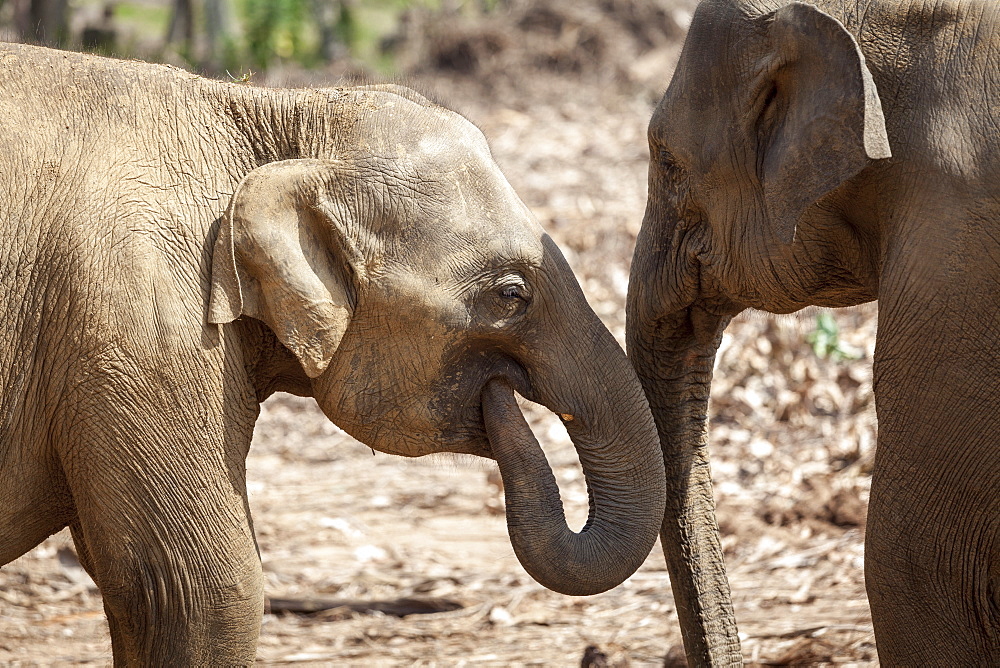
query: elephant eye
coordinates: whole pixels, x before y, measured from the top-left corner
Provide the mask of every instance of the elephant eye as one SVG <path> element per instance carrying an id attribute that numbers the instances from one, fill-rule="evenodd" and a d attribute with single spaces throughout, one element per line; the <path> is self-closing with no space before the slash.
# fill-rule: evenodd
<path id="1" fill-rule="evenodd" d="M 523 287 L 519 285 L 507 285 L 501 287 L 499 290 L 500 297 L 507 299 L 524 299 Z"/>
<path id="2" fill-rule="evenodd" d="M 678 165 L 676 158 L 669 151 L 662 147 L 659 151 L 659 161 L 661 165 L 667 168 L 677 169 Z"/>
<path id="3" fill-rule="evenodd" d="M 513 274 L 502 278 L 495 286 L 492 299 L 494 315 L 499 319 L 506 320 L 522 314 L 531 300 L 529 289 L 521 275 Z"/>
<path id="4" fill-rule="evenodd" d="M 503 276 L 496 283 L 496 292 L 499 297 L 505 300 L 513 300 L 530 301 L 529 291 L 527 285 L 523 276 L 518 273 L 511 273 Z"/>
<path id="5" fill-rule="evenodd" d="M 777 82 L 772 82 L 769 86 L 763 90 L 758 102 L 757 125 L 757 130 L 758 134 L 761 138 L 765 138 L 769 136 L 776 122 L 779 92 L 779 88 Z"/>

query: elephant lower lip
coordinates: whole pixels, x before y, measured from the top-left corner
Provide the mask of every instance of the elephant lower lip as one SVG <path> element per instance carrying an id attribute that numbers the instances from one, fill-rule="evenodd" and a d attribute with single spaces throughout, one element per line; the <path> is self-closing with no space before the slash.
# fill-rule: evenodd
<path id="1" fill-rule="evenodd" d="M 494 459 L 489 443 L 480 411 L 466 419 L 464 423 L 469 426 L 444 431 L 440 436 L 435 451 L 479 456 L 490 459 Z"/>

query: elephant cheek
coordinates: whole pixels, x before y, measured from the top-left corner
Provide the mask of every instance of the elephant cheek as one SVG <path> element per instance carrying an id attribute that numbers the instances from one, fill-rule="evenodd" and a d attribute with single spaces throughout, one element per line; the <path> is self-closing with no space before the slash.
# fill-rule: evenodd
<path id="1" fill-rule="evenodd" d="M 415 457 L 442 451 L 442 433 L 440 423 L 423 394 L 411 390 L 400 381 L 387 383 L 394 391 L 387 391 L 381 383 L 372 382 L 367 375 L 357 371 L 364 368 L 361 364 L 345 365 L 338 363 L 313 380 L 313 395 L 326 416 L 335 424 L 363 444 L 379 452 L 409 457 Z"/>

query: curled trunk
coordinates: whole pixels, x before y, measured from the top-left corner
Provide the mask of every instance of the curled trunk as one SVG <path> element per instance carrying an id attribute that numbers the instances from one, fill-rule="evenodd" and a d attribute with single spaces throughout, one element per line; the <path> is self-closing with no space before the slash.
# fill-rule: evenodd
<path id="1" fill-rule="evenodd" d="M 631 377 L 634 392 L 619 394 L 635 402 L 635 409 L 619 408 L 628 417 L 615 424 L 591 426 L 585 416 L 577 416 L 566 425 L 577 449 L 586 478 L 591 502 L 589 521 L 578 534 L 567 527 L 555 479 L 541 450 L 516 403 L 511 387 L 502 380 L 489 381 L 482 394 L 483 415 L 492 450 L 498 463 L 506 490 L 508 531 L 516 554 L 528 573 L 547 588 L 569 595 L 590 595 L 610 589 L 625 580 L 642 564 L 655 542 L 664 503 L 662 471 L 654 429 L 638 383 Z"/>

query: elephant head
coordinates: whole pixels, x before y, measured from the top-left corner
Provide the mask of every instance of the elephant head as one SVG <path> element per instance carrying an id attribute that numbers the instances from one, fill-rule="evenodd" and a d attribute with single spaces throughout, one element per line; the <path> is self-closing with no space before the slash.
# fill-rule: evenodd
<path id="1" fill-rule="evenodd" d="M 245 315 L 263 322 L 296 359 L 312 394 L 331 421 L 375 450 L 409 457 L 445 451 L 496 458 L 506 487 L 509 532 L 517 555 L 528 572 L 547 587 L 569 594 L 592 594 L 617 585 L 641 564 L 655 541 L 665 501 L 658 441 L 643 391 L 620 347 L 589 307 L 567 263 L 500 172 L 480 131 L 460 116 L 413 95 L 358 89 L 343 99 L 325 156 L 266 163 L 247 173 L 234 192 L 214 247 L 209 322 L 225 324 Z M 515 402 L 514 391 L 560 415 L 577 448 L 592 499 L 590 520 L 576 535 L 566 525 L 554 477 Z"/>
<path id="2" fill-rule="evenodd" d="M 660 435 L 667 473 L 668 504 L 661 535 L 689 660 L 695 666 L 741 660 L 715 517 L 706 443 L 706 414 L 715 355 L 724 326 L 734 314 L 751 307 L 775 313 L 789 313 L 807 305 L 842 306 L 875 299 L 872 248 L 865 234 L 873 194 L 856 177 L 876 159 L 890 156 L 885 124 L 875 84 L 856 41 L 840 22 L 811 5 L 798 3 L 761 9 L 762 3 L 710 0 L 699 5 L 671 83 L 649 123 L 649 196 L 633 262 L 627 304 L 627 341 L 629 354 L 647 394 Z"/>

